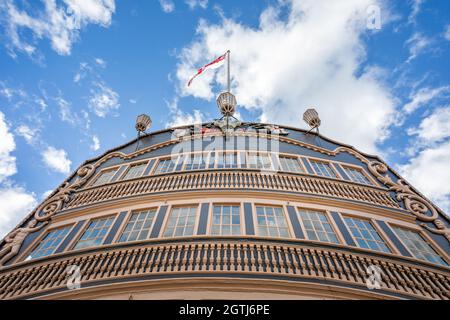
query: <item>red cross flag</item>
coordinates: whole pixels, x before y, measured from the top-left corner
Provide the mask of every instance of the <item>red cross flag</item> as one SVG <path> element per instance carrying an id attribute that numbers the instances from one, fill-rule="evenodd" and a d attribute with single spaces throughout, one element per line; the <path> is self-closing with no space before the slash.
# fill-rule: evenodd
<path id="1" fill-rule="evenodd" d="M 221 66 L 225 60 L 228 53 L 228 50 L 226 53 L 217 58 L 211 62 L 198 69 L 197 73 L 190 79 L 187 85 L 190 86 L 192 82 L 195 78 L 201 74 L 207 69 L 212 68 L 216 68 Z"/>

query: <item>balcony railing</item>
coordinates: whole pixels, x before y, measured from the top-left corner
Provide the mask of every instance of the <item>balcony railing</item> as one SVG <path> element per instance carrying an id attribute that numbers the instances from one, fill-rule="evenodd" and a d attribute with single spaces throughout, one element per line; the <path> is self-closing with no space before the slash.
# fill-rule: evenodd
<path id="1" fill-rule="evenodd" d="M 450 277 L 449 268 L 433 266 L 427 263 L 414 263 L 407 259 L 395 258 L 382 254 L 368 254 L 360 250 L 351 251 L 336 246 L 247 238 L 238 240 L 226 238 L 218 239 L 202 238 L 200 239 L 174 239 L 161 242 L 150 241 L 119 246 L 113 246 L 80 252 L 67 253 L 10 267 L 0 273 L 0 299 L 34 298 L 53 293 L 68 291 L 67 284 L 68 279 L 67 268 L 72 265 L 80 266 L 81 286 L 86 287 L 123 281 L 135 281 L 165 277 L 213 275 L 218 277 L 255 276 L 272 279 L 279 277 L 286 279 L 304 281 L 311 279 L 319 279 L 322 283 L 343 286 L 349 286 L 367 290 L 368 266 L 380 267 L 381 273 L 380 291 L 384 294 L 400 295 L 413 298 L 450 299 Z"/>
<path id="2" fill-rule="evenodd" d="M 401 207 L 392 198 L 387 190 L 375 187 L 358 185 L 354 183 L 304 175 L 269 173 L 265 174 L 259 171 L 239 171 L 235 170 L 229 171 L 204 171 L 180 173 L 145 177 L 128 181 L 121 181 L 98 187 L 93 187 L 76 192 L 64 209 L 69 209 L 124 197 L 136 196 L 161 192 L 184 191 L 215 189 L 267 190 L 311 194 L 364 202 L 396 209 Z"/>

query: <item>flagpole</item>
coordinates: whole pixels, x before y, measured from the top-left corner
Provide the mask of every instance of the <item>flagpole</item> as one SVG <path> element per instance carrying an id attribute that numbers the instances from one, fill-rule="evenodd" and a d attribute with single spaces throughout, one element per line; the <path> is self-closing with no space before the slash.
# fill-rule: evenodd
<path id="1" fill-rule="evenodd" d="M 230 94 L 230 50 L 228 50 L 227 53 L 227 77 L 228 91 Z"/>

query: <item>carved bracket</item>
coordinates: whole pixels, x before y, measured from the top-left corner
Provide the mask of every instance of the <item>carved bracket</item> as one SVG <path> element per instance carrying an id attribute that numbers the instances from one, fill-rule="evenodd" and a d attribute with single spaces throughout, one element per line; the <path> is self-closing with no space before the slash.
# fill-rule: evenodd
<path id="1" fill-rule="evenodd" d="M 446 227 L 442 220 L 439 219 L 439 215 L 435 207 L 428 201 L 412 190 L 410 186 L 403 179 L 399 179 L 395 182 L 387 175 L 388 171 L 388 167 L 384 163 L 377 161 L 370 161 L 364 156 L 358 152 L 348 147 L 339 147 L 332 152 L 336 155 L 341 152 L 348 152 L 367 165 L 370 172 L 384 185 L 389 188 L 389 190 L 396 193 L 396 199 L 403 202 L 406 210 L 416 216 L 419 221 L 428 222 L 433 222 L 437 229 L 431 228 L 422 222 L 421 226 L 433 233 L 445 236 L 450 243 L 450 229 Z"/>
<path id="2" fill-rule="evenodd" d="M 450 241 L 449 238 L 450 229 L 446 228 L 443 222 L 439 219 L 439 214 L 433 205 L 413 191 L 409 185 L 402 179 L 395 182 L 387 175 L 388 169 L 386 165 L 378 161 L 368 162 L 368 169 L 377 179 L 389 188 L 389 190 L 396 192 L 396 199 L 403 202 L 406 209 L 417 217 L 418 220 L 425 222 L 433 222 L 438 229 L 434 229 L 429 227 L 422 223 L 421 225 L 431 232 L 443 235 Z"/>

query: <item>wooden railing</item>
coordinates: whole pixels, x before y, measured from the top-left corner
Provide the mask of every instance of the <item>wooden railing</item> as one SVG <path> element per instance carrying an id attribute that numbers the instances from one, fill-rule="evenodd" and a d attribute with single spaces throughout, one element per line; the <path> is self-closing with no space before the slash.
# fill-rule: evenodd
<path id="1" fill-rule="evenodd" d="M 267 190 L 294 192 L 328 196 L 359 201 L 394 208 L 401 207 L 393 200 L 388 191 L 378 188 L 358 185 L 353 183 L 321 178 L 290 174 L 264 174 L 260 172 L 248 171 L 234 171 L 209 171 L 182 173 L 146 177 L 127 181 L 121 181 L 103 186 L 90 188 L 77 192 L 64 209 L 74 208 L 123 197 L 135 196 L 154 193 L 187 190 L 226 189 Z"/>
<path id="2" fill-rule="evenodd" d="M 119 247 L 115 246 L 85 253 L 69 253 L 35 262 L 28 262 L 8 268 L 0 272 L 0 299 L 9 299 L 26 298 L 63 291 L 67 291 L 68 267 L 73 265 L 81 267 L 81 286 L 85 287 L 123 280 L 129 281 L 147 279 L 161 275 L 169 276 L 212 274 L 221 277 L 262 275 L 268 278 L 281 277 L 296 280 L 318 279 L 326 283 L 342 286 L 358 287 L 363 290 L 367 290 L 368 266 L 375 266 L 381 269 L 381 290 L 385 293 L 397 294 L 413 298 L 440 299 L 450 300 L 450 273 L 448 268 L 412 263 L 405 259 L 388 257 L 384 255 L 370 255 L 363 252 L 351 252 L 341 248 L 326 246 L 316 246 L 301 243 L 271 242 L 255 239 L 238 240 L 205 238 L 195 240 L 152 243 L 147 242 Z"/>

